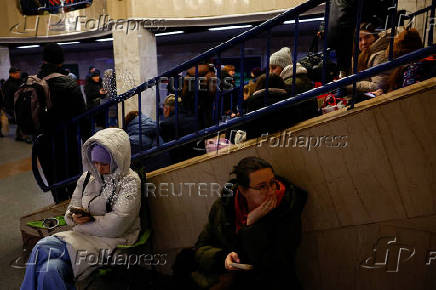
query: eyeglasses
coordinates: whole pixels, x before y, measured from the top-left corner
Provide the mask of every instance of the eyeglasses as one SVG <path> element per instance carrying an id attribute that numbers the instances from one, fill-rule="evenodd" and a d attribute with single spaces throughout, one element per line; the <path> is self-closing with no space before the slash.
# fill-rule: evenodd
<path id="1" fill-rule="evenodd" d="M 276 178 L 272 178 L 268 183 L 263 183 L 254 187 L 248 186 L 249 188 L 265 193 L 267 192 L 271 189 L 276 190 L 280 187 L 279 184 L 278 180 Z"/>

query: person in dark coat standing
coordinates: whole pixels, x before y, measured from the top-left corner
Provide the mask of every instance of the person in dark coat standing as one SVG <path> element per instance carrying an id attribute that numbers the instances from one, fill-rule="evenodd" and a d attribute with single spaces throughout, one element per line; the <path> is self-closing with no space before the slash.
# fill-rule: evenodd
<path id="1" fill-rule="evenodd" d="M 52 107 L 47 113 L 46 118 L 41 120 L 41 130 L 43 135 L 39 140 L 37 147 L 38 157 L 45 177 L 49 185 L 57 183 L 80 174 L 82 170 L 81 167 L 81 157 L 80 153 L 81 147 L 80 140 L 76 140 L 77 124 L 69 124 L 72 118 L 85 112 L 86 109 L 83 96 L 79 86 L 75 81 L 68 77 L 66 72 L 61 68 L 64 61 L 64 56 L 63 49 L 57 44 L 52 43 L 45 45 L 43 53 L 43 65 L 38 73 L 38 77 L 42 78 L 54 73 L 59 73 L 65 75 L 51 78 L 48 81 L 52 103 Z M 69 186 L 57 188 L 52 190 L 53 199 L 57 203 L 69 199 L 76 185 L 71 183 Z M 89 136 L 88 128 L 86 128 L 86 124 L 80 124 L 80 131 L 82 136 Z M 66 129 L 66 140 L 64 133 Z"/>
<path id="2" fill-rule="evenodd" d="M 108 92 L 103 88 L 103 84 L 100 75 L 100 71 L 96 69 L 91 73 L 91 77 L 87 81 L 84 89 L 86 97 L 87 107 L 88 110 L 96 107 L 100 105 Z M 95 119 L 96 125 L 100 127 L 104 127 L 105 121 L 105 112 L 100 112 L 95 115 Z"/>
<path id="3" fill-rule="evenodd" d="M 14 96 L 15 93 L 23 83 L 22 74 L 20 70 L 12 66 L 9 70 L 9 79 L 5 83 L 2 88 L 4 96 L 4 108 L 7 115 L 11 122 L 15 122 Z M 29 144 L 32 143 L 30 136 L 27 136 L 22 133 L 19 126 L 17 126 L 16 131 L 16 141 L 24 141 Z"/>
<path id="4" fill-rule="evenodd" d="M 107 91 L 103 88 L 102 81 L 99 70 L 93 70 L 95 71 L 91 73 L 91 76 L 86 83 L 84 88 L 86 96 L 87 104 L 88 109 L 95 107 L 99 105 L 100 105 L 100 100 L 104 98 L 106 95 Z"/>
<path id="5" fill-rule="evenodd" d="M 9 70 L 9 77 L 2 87 L 3 92 L 4 96 L 4 108 L 5 112 L 9 115 L 10 119 L 14 119 L 14 95 L 15 93 L 21 85 L 22 83 L 21 74 L 20 70 L 12 66 Z"/>
<path id="6" fill-rule="evenodd" d="M 307 193 L 283 178 L 276 176 L 272 167 L 267 161 L 256 157 L 245 157 L 235 166 L 232 173 L 236 175 L 235 179 L 229 181 L 224 189 L 220 198 L 213 204 L 209 214 L 209 218 L 194 247 L 194 268 L 191 275 L 194 287 L 201 289 L 265 289 L 301 289 L 299 281 L 295 272 L 295 261 L 296 251 L 300 243 L 301 235 L 301 216 L 307 197 Z M 248 264 L 251 269 L 240 270 L 239 264 Z"/>

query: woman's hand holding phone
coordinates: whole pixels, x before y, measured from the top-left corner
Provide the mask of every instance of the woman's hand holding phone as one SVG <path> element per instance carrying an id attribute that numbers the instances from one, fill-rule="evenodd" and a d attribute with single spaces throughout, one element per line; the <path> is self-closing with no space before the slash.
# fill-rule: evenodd
<path id="1" fill-rule="evenodd" d="M 72 218 L 75 224 L 84 224 L 95 220 L 96 219 L 92 216 L 91 216 L 89 212 L 82 208 L 77 208 L 73 207 L 69 209 L 72 214 Z"/>

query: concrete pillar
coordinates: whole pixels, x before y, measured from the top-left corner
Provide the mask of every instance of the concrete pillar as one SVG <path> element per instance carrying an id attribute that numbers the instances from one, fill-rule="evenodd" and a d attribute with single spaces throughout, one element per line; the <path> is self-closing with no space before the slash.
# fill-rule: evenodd
<path id="1" fill-rule="evenodd" d="M 10 62 L 9 49 L 8 47 L 0 46 L 0 79 L 5 79 L 6 81 L 9 77 L 9 71 L 11 64 Z"/>
<path id="2" fill-rule="evenodd" d="M 132 88 L 137 86 L 150 79 L 157 76 L 158 71 L 157 66 L 157 58 L 156 39 L 154 34 L 141 27 L 137 27 L 137 29 L 126 31 L 119 31 L 113 30 L 113 44 L 115 68 L 118 94 L 123 93 Z M 155 121 L 156 97 L 155 88 L 149 88 L 142 93 L 141 100 L 141 107 L 142 113 L 150 117 Z M 138 111 L 138 100 L 136 95 L 125 102 L 125 114 L 131 111 Z M 120 103 L 119 112 L 119 123 L 121 127 L 121 117 L 122 112 Z"/>

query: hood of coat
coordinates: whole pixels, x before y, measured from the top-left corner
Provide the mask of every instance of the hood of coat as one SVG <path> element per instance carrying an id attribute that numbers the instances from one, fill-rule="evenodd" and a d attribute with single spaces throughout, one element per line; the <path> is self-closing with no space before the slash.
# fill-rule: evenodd
<path id="1" fill-rule="evenodd" d="M 381 51 L 385 51 L 389 44 L 390 30 L 391 29 L 380 32 L 378 35 L 378 39 L 372 44 L 371 45 L 369 49 L 370 49 L 370 54 L 373 54 Z"/>
<path id="2" fill-rule="evenodd" d="M 280 76 L 284 80 L 293 76 L 293 64 L 286 66 L 281 73 Z M 299 63 L 297 63 L 296 70 L 296 75 L 303 74 L 307 74 L 307 69 L 304 67 Z"/>
<path id="3" fill-rule="evenodd" d="M 82 148 L 82 157 L 84 170 L 89 170 L 92 175 L 101 183 L 103 183 L 101 177 L 96 168 L 91 161 L 91 150 L 94 144 L 98 144 L 102 146 L 110 153 L 113 160 L 117 167 L 113 173 L 122 177 L 128 175 L 131 161 L 131 151 L 129 137 L 124 130 L 117 128 L 108 128 L 99 131 L 96 133 L 85 142 Z"/>
<path id="4" fill-rule="evenodd" d="M 153 136 L 157 135 L 156 123 L 149 117 L 143 114 L 141 114 L 141 133 L 145 135 L 153 137 Z M 137 116 L 131 121 L 130 121 L 126 129 L 129 135 L 139 135 L 139 116 Z"/>

